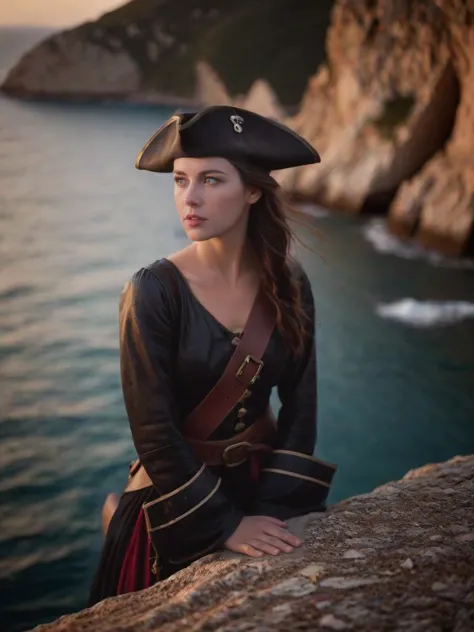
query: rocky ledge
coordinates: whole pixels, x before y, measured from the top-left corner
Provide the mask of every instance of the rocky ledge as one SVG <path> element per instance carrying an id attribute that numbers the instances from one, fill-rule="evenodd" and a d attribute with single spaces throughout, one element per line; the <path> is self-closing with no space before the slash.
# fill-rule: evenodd
<path id="1" fill-rule="evenodd" d="M 465 632 L 474 629 L 474 456 L 464 456 L 411 471 L 401 480 L 384 485 L 367 494 L 348 499 L 330 508 L 326 514 L 314 514 L 291 521 L 293 530 L 304 537 L 305 544 L 293 554 L 256 561 L 228 553 L 208 556 L 160 584 L 141 592 L 109 599 L 92 608 L 36 628 L 38 632 L 97 630 L 145 631 L 214 630 L 238 632 L 292 630 L 336 630 L 426 632 L 442 631 Z"/>

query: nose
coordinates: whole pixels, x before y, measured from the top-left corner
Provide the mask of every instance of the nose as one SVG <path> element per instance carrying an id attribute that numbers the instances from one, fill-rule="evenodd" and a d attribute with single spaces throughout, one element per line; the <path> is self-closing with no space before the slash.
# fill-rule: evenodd
<path id="1" fill-rule="evenodd" d="M 192 208 L 199 207 L 202 201 L 202 197 L 198 185 L 194 183 L 190 183 L 186 190 L 184 198 L 184 204 Z"/>

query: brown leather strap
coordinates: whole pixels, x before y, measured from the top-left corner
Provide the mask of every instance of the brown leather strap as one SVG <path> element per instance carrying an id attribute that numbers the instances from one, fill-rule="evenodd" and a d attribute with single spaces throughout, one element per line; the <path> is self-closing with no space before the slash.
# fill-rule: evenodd
<path id="1" fill-rule="evenodd" d="M 264 416 L 256 420 L 252 425 L 242 432 L 229 439 L 218 441 L 204 441 L 190 440 L 189 444 L 195 455 L 203 462 L 211 466 L 221 466 L 234 467 L 246 461 L 252 452 L 261 451 L 271 451 L 273 442 L 276 435 L 276 421 L 270 405 Z M 131 466 L 129 479 L 124 492 L 135 491 L 152 485 L 151 480 L 138 459 Z"/>
<path id="2" fill-rule="evenodd" d="M 189 439 L 187 441 L 196 456 L 203 462 L 210 466 L 224 465 L 231 467 L 238 465 L 246 461 L 251 452 L 260 451 L 270 451 L 272 448 L 271 444 L 274 439 L 276 431 L 276 424 L 270 408 L 264 416 L 258 419 L 250 426 L 247 429 L 230 439 L 215 441 L 205 441 Z"/>
<path id="3" fill-rule="evenodd" d="M 187 440 L 205 441 L 223 421 L 241 399 L 248 387 L 254 383 L 263 367 L 262 357 L 269 341 L 276 323 L 276 316 L 274 308 L 260 287 L 247 321 L 242 337 L 235 350 L 224 372 L 216 384 L 201 402 L 190 414 L 184 424 L 183 434 Z"/>

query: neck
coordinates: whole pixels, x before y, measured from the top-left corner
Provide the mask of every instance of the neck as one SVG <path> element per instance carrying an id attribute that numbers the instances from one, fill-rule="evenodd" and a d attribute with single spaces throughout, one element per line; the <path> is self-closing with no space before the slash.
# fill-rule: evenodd
<path id="1" fill-rule="evenodd" d="M 238 230 L 230 231 L 224 235 L 201 242 L 195 242 L 195 249 L 198 259 L 205 268 L 215 273 L 219 280 L 223 280 L 228 287 L 234 287 L 238 285 L 240 280 L 257 268 L 257 263 L 251 247 L 246 237 L 246 225 L 244 230 Z"/>

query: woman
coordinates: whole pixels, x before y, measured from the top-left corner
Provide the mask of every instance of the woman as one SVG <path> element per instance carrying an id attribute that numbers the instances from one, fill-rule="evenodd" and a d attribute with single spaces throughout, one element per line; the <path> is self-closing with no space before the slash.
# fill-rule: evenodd
<path id="1" fill-rule="evenodd" d="M 208 553 L 223 548 L 253 557 L 290 552 L 302 542 L 290 532 L 284 519 L 323 509 L 335 467 L 312 458 L 316 436 L 316 380 L 313 297 L 306 273 L 288 258 L 291 236 L 277 184 L 270 174 L 272 170 L 319 162 L 319 155 L 307 142 L 286 127 L 251 112 L 227 106 L 213 106 L 196 113 L 173 116 L 147 143 L 137 159 L 136 168 L 157 172 L 173 172 L 175 203 L 191 245 L 138 271 L 123 290 L 120 303 L 120 338 L 122 389 L 139 462 L 111 520 L 110 502 L 104 514 L 107 533 L 100 564 L 91 590 L 91 604 L 111 595 L 142 589 L 166 577 Z M 269 410 L 270 393 L 276 385 L 282 405 L 276 426 Z"/>

